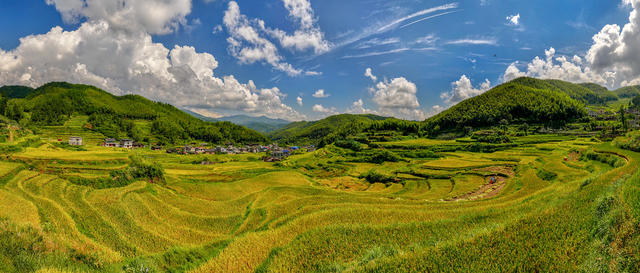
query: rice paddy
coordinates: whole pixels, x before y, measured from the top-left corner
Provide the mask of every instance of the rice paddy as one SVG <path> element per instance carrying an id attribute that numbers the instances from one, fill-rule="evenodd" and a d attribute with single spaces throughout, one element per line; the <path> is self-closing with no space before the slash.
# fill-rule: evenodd
<path id="1" fill-rule="evenodd" d="M 281 163 L 261 162 L 256 155 L 207 155 L 213 165 L 199 165 L 199 156 L 180 156 L 145 150 L 135 151 L 89 146 L 83 151 L 64 150 L 46 142 L 0 157 L 0 244 L 13 246 L 21 251 L 0 251 L 1 271 L 14 272 L 516 272 L 638 272 L 640 253 L 638 185 L 640 176 L 637 172 L 640 154 L 584 139 L 530 136 L 520 140 L 518 145 L 490 153 L 476 153 L 458 149 L 464 142 L 419 139 L 379 145 L 399 153 L 404 149 L 445 149 L 438 158 L 403 158 L 400 162 L 368 163 L 354 160 L 346 150 L 331 146 L 312 153 L 295 155 Z M 126 168 L 132 154 L 160 163 L 166 171 L 166 183 L 135 182 L 122 187 L 100 189 L 74 184 L 68 177 L 107 178 L 111 171 Z M 621 158 L 623 165 L 613 165 L 579 156 L 589 150 Z M 373 172 L 394 182 L 369 180 L 364 177 Z"/>

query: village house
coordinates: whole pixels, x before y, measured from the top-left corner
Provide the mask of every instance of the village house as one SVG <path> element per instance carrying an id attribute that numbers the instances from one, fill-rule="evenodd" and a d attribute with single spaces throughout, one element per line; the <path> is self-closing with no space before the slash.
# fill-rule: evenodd
<path id="1" fill-rule="evenodd" d="M 188 145 L 187 145 L 182 148 L 182 153 L 185 154 L 195 154 L 196 152 L 196 148 L 192 146 Z"/>
<path id="2" fill-rule="evenodd" d="M 156 151 L 162 150 L 162 147 L 160 146 L 155 145 L 157 146 L 153 146 L 152 145 L 151 150 Z"/>
<path id="3" fill-rule="evenodd" d="M 129 149 L 133 148 L 134 141 L 130 139 L 121 139 L 120 142 L 120 146 L 121 148 L 125 148 Z"/>
<path id="4" fill-rule="evenodd" d="M 260 146 L 258 145 L 251 145 L 247 147 L 247 151 L 250 153 L 259 153 L 260 151 Z"/>
<path id="5" fill-rule="evenodd" d="M 108 138 L 106 139 L 105 139 L 102 145 L 104 147 L 118 147 L 119 145 L 115 138 Z"/>
<path id="6" fill-rule="evenodd" d="M 69 138 L 68 144 L 74 146 L 82 146 L 83 144 L 83 138 L 81 137 L 73 136 Z"/>
<path id="7" fill-rule="evenodd" d="M 145 148 L 145 145 L 141 143 L 135 142 L 134 142 L 132 146 L 134 148 L 138 148 L 140 149 Z"/>

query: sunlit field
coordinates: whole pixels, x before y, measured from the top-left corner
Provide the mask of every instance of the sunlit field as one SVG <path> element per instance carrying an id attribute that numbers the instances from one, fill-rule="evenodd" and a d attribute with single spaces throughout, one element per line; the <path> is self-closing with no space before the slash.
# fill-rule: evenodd
<path id="1" fill-rule="evenodd" d="M 140 272 L 140 268 L 156 272 L 502 272 L 606 271 L 614 265 L 630 272 L 638 269 L 637 221 L 618 221 L 638 216 L 638 181 L 637 166 L 640 155 L 586 139 L 559 139 L 541 136 L 522 139 L 523 144 L 491 153 L 459 151 L 441 152 L 439 158 L 403 159 L 399 162 L 365 163 L 353 159 L 346 150 L 331 145 L 312 153 L 295 155 L 281 163 L 264 163 L 258 155 L 207 155 L 213 165 L 200 165 L 205 156 L 182 156 L 144 150 L 127 151 L 122 149 L 88 146 L 82 151 L 62 149 L 50 144 L 38 143 L 4 157 L 0 163 L 0 223 L 5 244 L 28 247 L 3 251 L 0 258 L 9 262 L 0 267 L 4 271 L 73 272 Z M 127 168 L 130 154 L 161 163 L 166 172 L 166 182 L 162 184 L 139 181 L 124 186 L 100 188 L 78 184 L 76 180 L 108 178 L 110 171 Z M 454 141 L 411 140 L 384 144 L 401 155 L 404 145 L 424 149 L 465 144 Z M 590 160 L 581 155 L 589 152 L 608 156 L 614 160 Z M 376 181 L 366 175 L 374 172 L 394 181 Z"/>

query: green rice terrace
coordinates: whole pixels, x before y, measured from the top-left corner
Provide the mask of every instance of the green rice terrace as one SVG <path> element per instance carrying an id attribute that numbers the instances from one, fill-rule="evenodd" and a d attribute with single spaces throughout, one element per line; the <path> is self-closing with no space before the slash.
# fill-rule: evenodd
<path id="1" fill-rule="evenodd" d="M 454 141 L 413 140 L 384 143 L 382 150 L 395 154 L 399 158 L 381 164 L 361 162 L 362 155 L 347 149 L 329 146 L 311 153 L 295 155 L 281 163 L 266 163 L 251 155 L 208 155 L 215 164 L 205 166 L 193 163 L 194 158 L 144 150 L 128 151 L 99 147 L 86 147 L 86 151 L 72 151 L 27 138 L 16 140 L 24 149 L 3 156 L 0 163 L 1 271 L 40 272 L 134 272 L 144 267 L 156 272 L 324 272 L 535 271 L 638 271 L 638 219 L 640 211 L 640 179 L 637 169 L 640 154 L 588 139 L 529 137 L 520 145 L 492 153 L 476 153 L 464 151 L 465 144 Z M 163 182 L 143 178 L 117 188 L 84 182 L 110 178 L 111 171 L 129 169 L 132 157 L 159 164 L 165 171 Z M 452 152 L 436 153 L 437 158 L 415 159 L 401 156 L 416 149 L 427 150 L 446 147 Z"/>
<path id="2" fill-rule="evenodd" d="M 268 144 L 266 135 L 242 140 L 231 131 L 212 131 L 198 136 L 198 128 L 246 130 L 226 124 L 208 124 L 181 115 L 179 124 L 161 114 L 147 117 L 119 115 L 116 110 L 99 110 L 128 122 L 105 129 L 95 125 L 96 114 L 76 111 L 55 116 L 55 124 L 27 123 L 31 115 L 48 116 L 46 109 L 30 108 L 29 96 L 9 101 L 26 106 L 17 120 L 4 119 L 0 147 L 0 272 L 471 272 L 640 272 L 640 133 L 619 127 L 616 136 L 589 128 L 585 110 L 573 111 L 562 118 L 577 117 L 556 132 L 533 120 L 529 126 L 515 120 L 482 127 L 456 131 L 435 128 L 456 120 L 448 111 L 423 124 L 366 116 L 344 121 L 345 126 L 335 126 L 333 130 L 311 129 L 323 123 L 307 124 L 301 142 L 319 144 L 317 149 L 302 149 L 281 160 L 265 162 L 266 152 L 227 154 L 171 154 L 164 149 L 198 141 Z M 108 137 L 136 137 L 148 146 L 139 150 L 98 146 Z M 582 105 L 561 93 L 553 93 L 565 104 L 568 100 L 571 109 Z M 72 135 L 84 138 L 83 146 L 65 144 Z M 171 136 L 162 126 L 181 130 L 182 135 Z M 164 148 L 155 151 L 149 147 L 160 142 Z M 143 105 L 150 103 L 140 98 L 129 98 Z M 470 118 L 464 117 L 466 126 L 473 126 Z M 167 105 L 157 111 L 174 111 Z M 488 92 L 488 96 L 499 96 L 498 91 Z M 470 107 L 472 100 L 459 107 Z"/>

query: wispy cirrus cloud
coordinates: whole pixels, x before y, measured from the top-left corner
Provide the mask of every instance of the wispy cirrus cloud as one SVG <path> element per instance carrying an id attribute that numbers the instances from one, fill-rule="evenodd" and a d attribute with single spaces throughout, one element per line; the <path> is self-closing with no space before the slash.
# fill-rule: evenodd
<path id="1" fill-rule="evenodd" d="M 415 24 L 420 22 L 438 17 L 454 13 L 459 12 L 459 10 L 457 11 L 453 11 L 445 12 L 438 14 L 434 15 L 419 19 L 415 21 L 408 23 L 404 25 L 400 26 L 401 29 Z"/>
<path id="2" fill-rule="evenodd" d="M 445 44 L 450 45 L 486 45 L 497 46 L 498 44 L 497 39 L 493 38 L 488 38 L 476 39 L 466 38 L 464 39 L 454 40 L 446 42 Z"/>
<path id="3" fill-rule="evenodd" d="M 346 55 L 340 58 L 343 59 L 363 58 L 367 57 L 378 56 L 393 54 L 401 53 L 409 51 L 436 51 L 440 49 L 436 47 L 427 47 L 413 48 L 403 47 L 385 51 L 376 51 L 364 53 L 363 54 L 347 55 Z"/>
<path id="4" fill-rule="evenodd" d="M 342 59 L 360 58 L 367 57 L 385 55 L 398 53 L 405 52 L 411 50 L 410 48 L 400 48 L 384 51 L 377 51 L 354 55 L 346 55 L 341 58 Z"/>
<path id="5" fill-rule="evenodd" d="M 455 2 L 450 3 L 422 10 L 389 21 L 376 23 L 354 35 L 355 32 L 348 32 L 352 34 L 345 36 L 345 39 L 341 41 L 335 42 L 331 50 L 334 50 L 366 39 L 372 36 L 382 34 L 391 31 L 400 27 L 405 27 L 416 22 L 412 22 L 405 24 L 407 22 L 418 17 L 428 15 L 436 12 L 449 10 L 458 8 L 459 4 Z M 454 12 L 446 12 L 444 13 L 438 14 L 419 19 L 419 22 L 441 16 L 452 13 Z"/>
<path id="6" fill-rule="evenodd" d="M 360 49 L 365 49 L 373 47 L 388 45 L 400 43 L 400 39 L 396 37 L 392 37 L 392 38 L 383 39 L 377 38 L 369 39 L 371 40 L 364 41 L 355 46 L 355 48 Z"/>
<path id="7" fill-rule="evenodd" d="M 459 4 L 455 2 L 431 8 L 422 10 L 414 13 L 395 20 L 378 28 L 377 32 L 380 33 L 388 31 L 400 25 L 405 22 L 414 18 L 429 14 L 440 11 L 453 9 L 458 8 Z"/>

